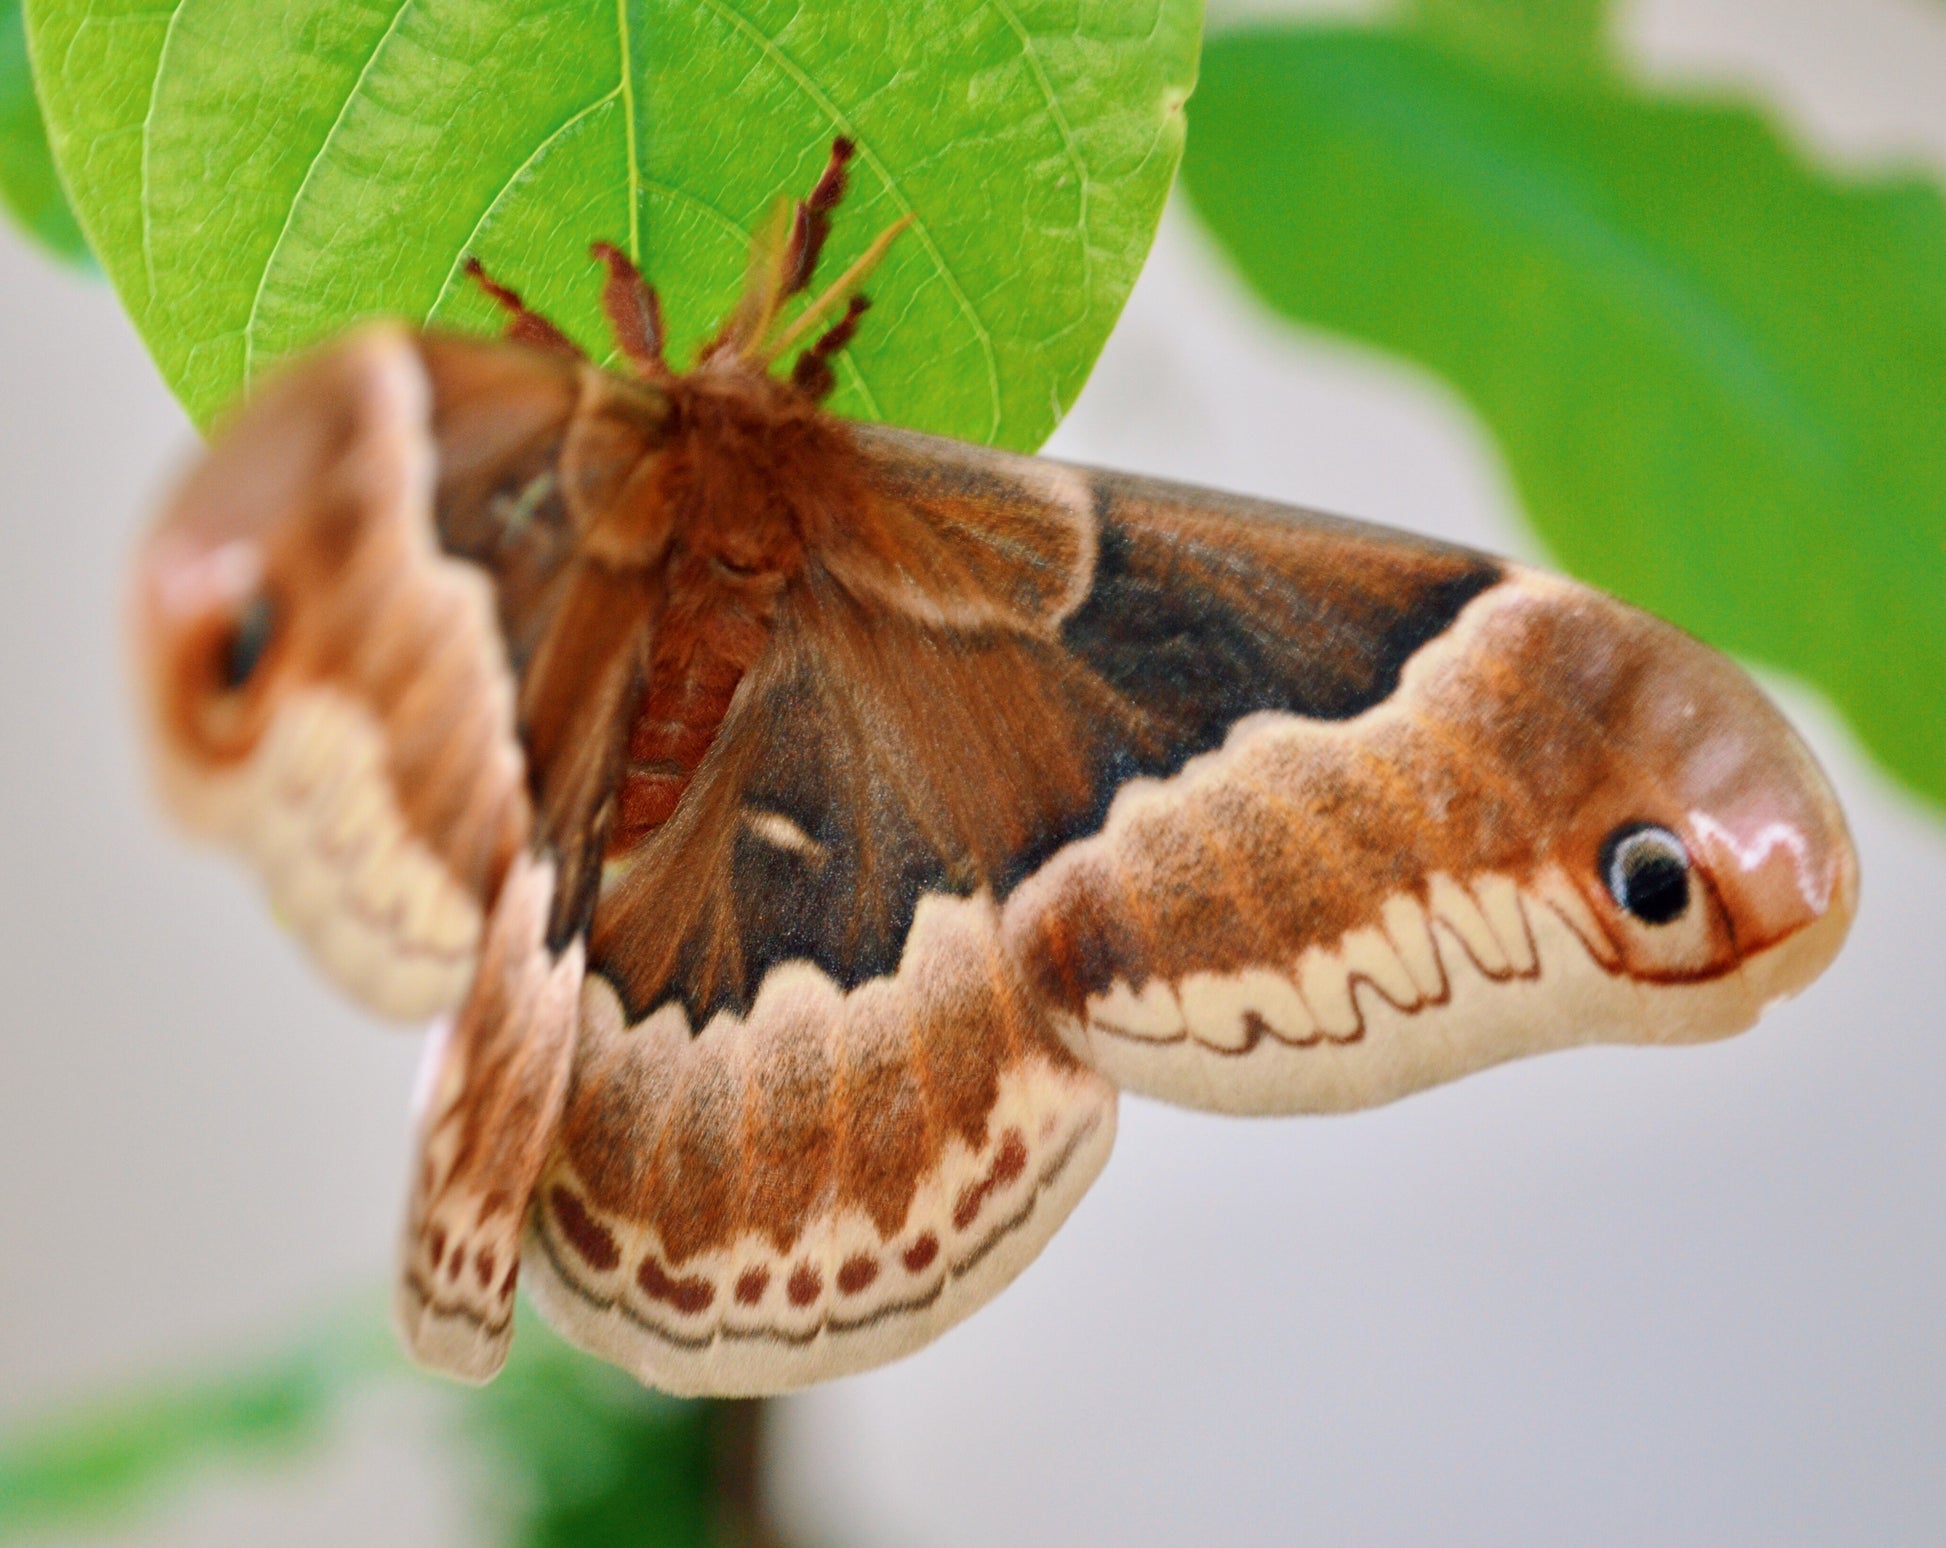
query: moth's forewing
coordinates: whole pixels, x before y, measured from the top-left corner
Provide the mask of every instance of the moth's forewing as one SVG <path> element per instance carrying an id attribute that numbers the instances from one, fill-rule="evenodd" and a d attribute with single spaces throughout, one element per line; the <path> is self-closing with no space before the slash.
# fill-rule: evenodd
<path id="1" fill-rule="evenodd" d="M 495 506 L 488 489 L 520 472 L 527 448 L 560 440 L 576 405 L 573 372 L 518 351 L 480 358 L 496 374 L 483 415 L 463 370 L 442 406 L 468 433 L 446 436 L 434 407 L 441 379 L 405 331 L 385 327 L 353 336 L 282 375 L 221 431 L 146 543 L 137 564 L 136 631 L 161 785 L 189 826 L 238 848 L 257 864 L 284 918 L 340 982 L 379 1011 L 412 1019 L 457 1010 L 429 1065 L 400 1293 L 401 1321 L 415 1354 L 458 1375 L 483 1380 L 504 1358 L 517 1256 L 530 1190 L 553 1133 L 568 1073 L 581 971 L 580 946 L 551 950 L 545 939 L 556 867 L 537 842 L 510 649 L 518 649 L 523 583 L 546 564 L 518 541 L 534 525 Z M 468 512 L 440 486 L 456 476 L 481 480 L 483 508 Z M 503 575 L 463 554 L 470 542 L 523 561 Z M 497 519 L 510 529 L 497 548 L 480 529 Z"/>
<path id="2" fill-rule="evenodd" d="M 137 560 L 134 606 L 137 653 L 159 781 L 170 806 L 191 828 L 242 850 L 257 866 L 281 915 L 340 983 L 379 1012 L 415 1020 L 456 1004 L 469 982 L 486 912 L 507 867 L 527 842 L 530 818 L 494 590 L 479 570 L 446 558 L 430 520 L 437 457 L 427 432 L 428 388 L 415 348 L 400 330 L 364 333 L 278 378 L 225 426 L 148 537 Z"/>

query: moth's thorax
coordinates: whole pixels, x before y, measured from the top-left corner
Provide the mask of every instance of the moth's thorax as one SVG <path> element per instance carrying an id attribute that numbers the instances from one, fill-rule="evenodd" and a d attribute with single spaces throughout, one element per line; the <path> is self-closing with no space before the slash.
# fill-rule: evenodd
<path id="1" fill-rule="evenodd" d="M 649 382 L 531 352 L 434 334 L 416 341 L 433 392 L 429 418 L 435 456 L 437 532 L 443 549 L 496 579 L 500 622 L 519 683 L 519 711 L 532 799 L 567 831 L 600 831 L 606 852 L 618 854 L 668 818 L 714 739 L 742 676 L 763 649 L 779 602 L 818 545 L 839 528 L 855 533 L 869 525 L 871 504 L 857 496 L 856 453 L 843 426 L 798 392 L 751 369 L 715 365 Z M 592 896 L 594 871 L 563 861 L 562 920 Z"/>
<path id="2" fill-rule="evenodd" d="M 584 494 L 580 553 L 616 568 L 650 568 L 688 558 L 718 565 L 730 577 L 771 576 L 788 580 L 843 515 L 856 522 L 866 516 L 857 499 L 856 455 L 841 423 L 788 386 L 754 370 L 705 367 L 650 390 L 588 368 L 590 384 L 569 434 L 570 442 L 615 439 L 607 424 L 628 401 L 641 428 L 636 466 L 610 471 L 605 488 Z M 653 394 L 652 423 L 639 406 L 646 392 Z"/>

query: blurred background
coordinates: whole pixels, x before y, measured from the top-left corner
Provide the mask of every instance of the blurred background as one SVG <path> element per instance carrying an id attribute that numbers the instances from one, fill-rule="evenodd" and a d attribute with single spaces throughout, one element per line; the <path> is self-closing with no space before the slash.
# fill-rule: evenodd
<path id="1" fill-rule="evenodd" d="M 845 1548 L 1095 1544 L 1914 1543 L 1946 1541 L 1946 913 L 1946 823 L 1922 789 L 1946 719 L 1929 652 L 1895 634 L 1861 643 L 1931 715 L 1893 778 L 1806 683 L 1765 674 L 1834 777 L 1856 830 L 1866 881 L 1853 941 L 1825 979 L 1739 1040 L 1683 1051 L 1596 1049 L 1523 1062 L 1353 1118 L 1241 1123 L 1126 1101 L 1116 1158 L 1038 1263 L 988 1309 L 917 1357 L 773 1406 L 766 1492 L 790 1540 Z M 403 1181 L 415 1038 L 385 1032 L 333 996 L 230 865 L 182 850 L 156 822 L 140 784 L 121 659 L 117 596 L 133 535 L 194 439 L 111 291 L 4 229 L 0 261 L 0 1323 L 0 1540 L 82 1544 L 468 1544 L 513 1541 L 540 1493 L 599 1513 L 626 1473 L 635 1525 L 575 1531 L 567 1508 L 519 1540 L 585 1544 L 698 1540 L 692 1498 L 712 1467 L 692 1411 L 637 1400 L 560 1351 L 536 1353 L 508 1391 L 462 1395 L 398 1370 L 381 1311 Z M 1264 494 L 1558 563 L 1586 540 L 1535 516 L 1551 498 L 1453 374 L 1301 323 L 1305 306 L 1236 229 L 1239 192 L 1198 167 L 1193 102 L 1188 199 L 1179 195 L 1120 325 L 1050 453 Z M 1636 0 L 1613 13 L 1606 44 L 1631 87 L 1665 102 L 1752 105 L 1821 178 L 1946 180 L 1946 5 L 1936 0 Z M 1212 28 L 1275 15 L 1353 20 L 1382 7 L 1213 6 Z M 1832 513 L 1864 535 L 1873 511 Z"/>

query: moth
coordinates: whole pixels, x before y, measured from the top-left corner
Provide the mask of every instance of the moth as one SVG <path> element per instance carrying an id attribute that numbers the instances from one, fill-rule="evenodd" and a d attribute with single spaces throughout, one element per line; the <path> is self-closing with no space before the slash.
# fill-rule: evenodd
<path id="1" fill-rule="evenodd" d="M 419 1361 L 476 1382 L 505 1359 L 516 1278 L 563 1335 L 674 1393 L 767 1394 L 873 1366 L 923 1345 L 997 1293 L 1039 1252 L 1109 1157 L 1120 1091 L 1232 1114 L 1337 1112 L 1382 1102 L 1518 1055 L 1598 1040 L 1675 1044 L 1737 1032 L 1831 961 L 1854 913 L 1858 870 L 1839 806 L 1806 749 L 1743 671 L 1680 631 L 1578 584 L 1484 554 L 1305 511 L 840 419 L 819 406 L 864 312 L 863 261 L 813 301 L 807 298 L 850 154 L 847 144 L 759 251 L 745 296 L 685 373 L 667 363 L 658 298 L 620 251 L 597 243 L 604 307 L 627 370 L 606 371 L 474 264 L 511 321 L 501 341 L 369 325 L 290 366 L 229 420 L 139 550 L 133 624 L 160 789 L 183 822 L 254 860 L 280 912 L 335 979 L 380 1014 L 442 1021 L 429 1042 L 396 1302 L 405 1341 Z"/>

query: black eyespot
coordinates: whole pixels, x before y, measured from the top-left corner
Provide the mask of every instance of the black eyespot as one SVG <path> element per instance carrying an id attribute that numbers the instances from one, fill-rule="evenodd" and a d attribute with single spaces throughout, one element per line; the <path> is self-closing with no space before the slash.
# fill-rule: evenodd
<path id="1" fill-rule="evenodd" d="M 1599 862 L 1601 876 L 1617 906 L 1648 925 L 1663 925 L 1678 919 L 1687 909 L 1690 897 L 1690 860 L 1681 839 L 1670 830 L 1640 821 L 1614 829 L 1602 846 Z"/>
<path id="2" fill-rule="evenodd" d="M 276 621 L 275 609 L 268 595 L 260 592 L 245 605 L 223 647 L 218 661 L 222 688 L 233 693 L 244 687 L 258 669 L 273 639 Z"/>

